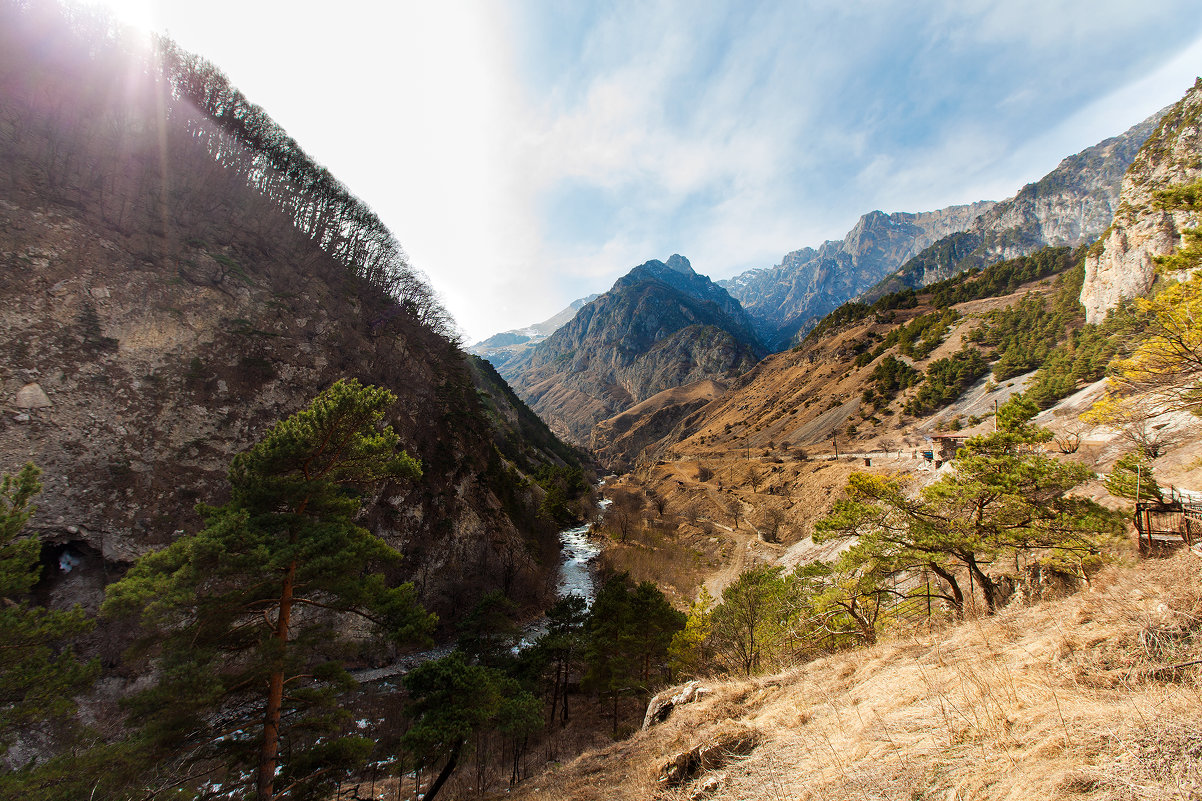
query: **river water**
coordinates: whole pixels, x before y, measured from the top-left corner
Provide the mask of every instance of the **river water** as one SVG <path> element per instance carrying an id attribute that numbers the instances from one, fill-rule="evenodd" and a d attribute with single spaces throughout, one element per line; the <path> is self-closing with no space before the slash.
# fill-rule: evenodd
<path id="1" fill-rule="evenodd" d="M 561 554 L 556 591 L 558 599 L 577 594 L 583 597 L 590 606 L 596 594 L 593 563 L 602 551 L 601 544 L 590 536 L 590 523 L 560 532 Z"/>
<path id="2" fill-rule="evenodd" d="M 585 524 L 560 531 L 559 538 L 561 547 L 556 589 L 557 599 L 573 595 L 582 596 L 590 607 L 596 595 L 596 589 L 593 563 L 602 551 L 602 543 L 590 536 L 591 524 Z M 396 662 L 380 668 L 351 671 L 352 676 L 360 683 L 370 682 L 406 673 L 419 665 L 449 655 L 454 649 L 454 643 L 448 643 L 400 657 Z M 521 636 L 515 650 L 529 646 L 546 631 L 546 621 L 544 616 L 523 626 Z M 599 502 L 603 511 L 610 503 L 607 498 Z"/>

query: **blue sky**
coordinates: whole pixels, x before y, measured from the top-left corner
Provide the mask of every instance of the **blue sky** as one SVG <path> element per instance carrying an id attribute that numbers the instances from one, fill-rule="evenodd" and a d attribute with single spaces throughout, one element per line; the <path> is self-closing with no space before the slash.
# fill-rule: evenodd
<path id="1" fill-rule="evenodd" d="M 842 236 L 865 211 L 922 211 L 975 200 L 1004 198 L 1051 170 L 1061 158 L 1125 129 L 1181 96 L 1202 69 L 1202 19 L 1195 0 L 1023 0 L 719 2 L 483 0 L 371 2 L 99 0 L 128 20 L 168 33 L 212 61 L 384 218 L 446 302 L 470 341 L 547 318 L 576 297 L 603 290 L 632 265 L 678 252 L 714 279 L 779 263 L 785 252 Z"/>

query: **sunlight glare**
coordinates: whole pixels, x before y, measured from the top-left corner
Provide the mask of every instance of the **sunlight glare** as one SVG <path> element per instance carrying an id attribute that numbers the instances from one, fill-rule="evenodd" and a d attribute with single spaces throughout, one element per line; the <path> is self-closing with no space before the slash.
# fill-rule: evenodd
<path id="1" fill-rule="evenodd" d="M 115 19 L 144 33 L 148 33 L 154 30 L 153 0 L 80 0 L 86 4 L 100 7 L 108 11 Z"/>

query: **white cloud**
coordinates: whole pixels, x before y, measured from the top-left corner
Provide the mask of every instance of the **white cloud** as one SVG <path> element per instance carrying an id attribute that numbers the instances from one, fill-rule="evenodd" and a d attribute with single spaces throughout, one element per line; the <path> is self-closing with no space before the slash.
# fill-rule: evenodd
<path id="1" fill-rule="evenodd" d="M 1011 194 L 1068 154 L 1119 131 L 1181 95 L 1190 81 L 1181 77 L 1201 63 L 1200 21 L 1188 0 L 1151 0 L 1133 8 L 1128 0 L 1013 0 L 945 0 L 917 5 L 870 2 L 715 2 L 622 0 L 599 7 L 542 0 L 374 3 L 369 1 L 253 3 L 213 0 L 205 4 L 155 3 L 153 8 L 182 44 L 209 57 L 387 221 L 472 339 L 546 318 L 577 296 L 601 290 L 636 263 L 681 251 L 702 271 L 721 277 L 751 266 L 770 266 L 787 251 L 840 236 L 867 210 L 919 210 Z"/>

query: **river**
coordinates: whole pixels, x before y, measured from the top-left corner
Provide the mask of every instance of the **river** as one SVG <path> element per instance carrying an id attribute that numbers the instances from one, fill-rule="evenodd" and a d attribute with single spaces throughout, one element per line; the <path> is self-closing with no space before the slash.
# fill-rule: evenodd
<path id="1" fill-rule="evenodd" d="M 590 536 L 591 524 L 586 523 L 560 532 L 559 537 L 561 548 L 556 588 L 557 599 L 579 594 L 591 606 L 596 594 L 594 562 L 602 550 L 601 542 Z M 454 649 L 454 643 L 445 643 L 426 650 L 405 655 L 392 664 L 379 668 L 350 671 L 352 676 L 359 684 L 405 674 L 419 665 L 449 655 Z M 545 616 L 523 626 L 521 638 L 515 648 L 527 647 L 546 631 Z M 599 504 L 602 511 L 610 504 L 609 499 L 602 499 Z"/>

